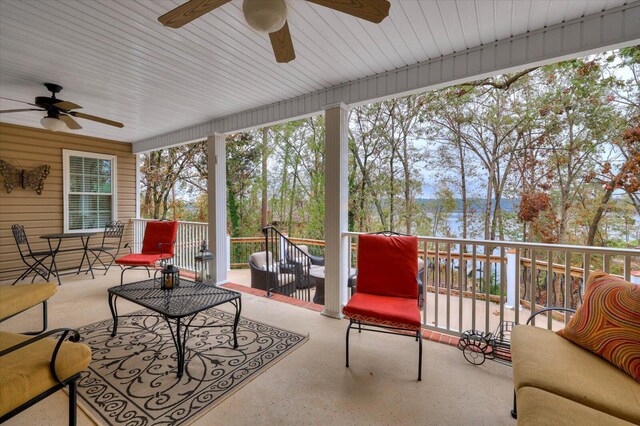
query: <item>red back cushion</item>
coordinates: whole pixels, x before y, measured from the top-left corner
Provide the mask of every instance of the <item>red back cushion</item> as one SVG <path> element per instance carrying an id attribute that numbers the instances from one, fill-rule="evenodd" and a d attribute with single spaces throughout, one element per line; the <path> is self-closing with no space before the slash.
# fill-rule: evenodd
<path id="1" fill-rule="evenodd" d="M 176 240 L 178 225 L 178 221 L 153 221 L 147 223 L 145 231 L 142 249 L 142 254 L 167 254 L 174 255 L 174 244 Z"/>
<path id="2" fill-rule="evenodd" d="M 357 291 L 366 293 L 389 296 L 411 298 L 418 298 L 417 270 L 418 245 L 416 236 L 409 236 L 360 235 L 358 239 L 357 262 Z"/>

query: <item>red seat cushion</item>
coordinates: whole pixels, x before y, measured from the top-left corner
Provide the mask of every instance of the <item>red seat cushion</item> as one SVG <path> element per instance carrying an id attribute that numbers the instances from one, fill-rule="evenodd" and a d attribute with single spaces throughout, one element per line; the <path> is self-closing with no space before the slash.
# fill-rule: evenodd
<path id="1" fill-rule="evenodd" d="M 156 253 L 165 255 L 170 254 L 169 258 L 174 256 L 174 249 L 177 236 L 178 222 L 176 221 L 152 221 L 147 223 L 145 230 L 142 248 L 141 252 L 144 254 L 151 254 Z"/>
<path id="2" fill-rule="evenodd" d="M 359 292 L 353 295 L 347 304 L 343 309 L 343 314 L 347 317 L 352 319 L 375 324 L 382 325 L 411 330 L 419 330 L 421 327 L 421 320 L 419 307 L 417 301 L 417 294 L 415 299 L 377 295 Z"/>
<path id="3" fill-rule="evenodd" d="M 159 254 L 130 254 L 120 258 L 116 260 L 116 263 L 120 265 L 133 266 L 154 266 L 156 262 L 160 260 L 163 257 Z"/>
<path id="4" fill-rule="evenodd" d="M 418 249 L 417 237 L 411 236 L 360 235 L 358 238 L 357 263 L 358 277 L 357 292 L 398 297 L 418 299 L 417 267 Z"/>

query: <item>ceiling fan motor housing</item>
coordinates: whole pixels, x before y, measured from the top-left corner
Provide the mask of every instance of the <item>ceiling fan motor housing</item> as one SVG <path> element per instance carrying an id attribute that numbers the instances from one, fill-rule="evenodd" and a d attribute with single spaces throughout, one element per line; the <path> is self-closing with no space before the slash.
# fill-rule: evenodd
<path id="1" fill-rule="evenodd" d="M 34 102 L 36 105 L 46 109 L 50 109 L 56 103 L 61 102 L 61 100 L 56 98 L 50 97 L 36 97 Z"/>

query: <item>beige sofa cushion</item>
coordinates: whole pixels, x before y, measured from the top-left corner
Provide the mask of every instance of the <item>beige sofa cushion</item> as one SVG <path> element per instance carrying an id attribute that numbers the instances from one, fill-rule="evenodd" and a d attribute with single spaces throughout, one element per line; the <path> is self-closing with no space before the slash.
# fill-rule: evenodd
<path id="1" fill-rule="evenodd" d="M 512 335 L 512 350 L 515 390 L 525 387 L 535 387 L 564 397 L 598 410 L 634 423 L 640 423 L 640 385 L 634 379 L 605 360 L 548 330 L 531 326 L 520 325 L 514 328 Z"/>
<path id="2" fill-rule="evenodd" d="M 518 390 L 517 396 L 518 420 L 518 426 L 545 426 L 552 425 L 575 426 L 628 426 L 633 424 L 626 421 L 559 396 L 533 387 L 523 387 Z"/>
<path id="3" fill-rule="evenodd" d="M 57 285 L 53 283 L 38 283 L 36 284 L 21 284 L 9 286 L 0 286 L 0 319 L 4 319 L 37 305 L 45 301 L 57 292 Z"/>

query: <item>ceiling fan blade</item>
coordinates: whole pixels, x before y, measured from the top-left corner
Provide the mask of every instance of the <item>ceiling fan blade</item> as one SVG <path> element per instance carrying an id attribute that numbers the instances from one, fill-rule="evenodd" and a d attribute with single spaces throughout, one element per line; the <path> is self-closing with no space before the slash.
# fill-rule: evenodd
<path id="1" fill-rule="evenodd" d="M 287 63 L 295 59 L 295 53 L 287 21 L 280 30 L 269 34 L 273 50 L 278 63 Z"/>
<path id="2" fill-rule="evenodd" d="M 33 111 L 46 111 L 43 109 L 12 109 L 10 110 L 0 110 L 0 114 L 3 113 L 12 113 L 16 112 Z"/>
<path id="3" fill-rule="evenodd" d="M 66 110 L 81 109 L 82 107 L 74 103 L 66 101 L 61 101 L 56 103 L 55 102 L 54 106 L 61 109 Z"/>
<path id="4" fill-rule="evenodd" d="M 73 111 L 70 111 L 69 114 L 75 117 L 81 118 L 97 122 L 116 127 L 121 128 L 125 127 L 122 123 L 110 120 L 95 116 Z"/>
<path id="5" fill-rule="evenodd" d="M 386 0 L 306 0 L 308 1 L 341 12 L 369 21 L 375 23 L 379 23 L 389 15 L 390 3 Z"/>
<path id="6" fill-rule="evenodd" d="M 74 120 L 71 116 L 67 115 L 59 114 L 59 119 L 65 123 L 69 129 L 75 130 L 80 129 L 82 129 L 82 126 Z"/>
<path id="7" fill-rule="evenodd" d="M 10 98 L 2 97 L 0 97 L 0 99 L 2 99 L 17 102 L 33 106 L 38 106 L 35 104 L 23 101 Z"/>
<path id="8" fill-rule="evenodd" d="M 201 16 L 229 2 L 231 0 L 191 0 L 159 17 L 158 21 L 164 25 L 173 28 L 179 28 Z"/>

